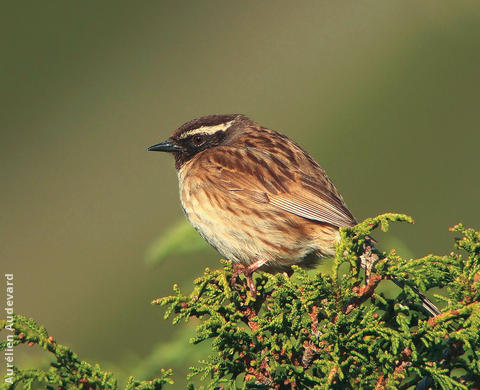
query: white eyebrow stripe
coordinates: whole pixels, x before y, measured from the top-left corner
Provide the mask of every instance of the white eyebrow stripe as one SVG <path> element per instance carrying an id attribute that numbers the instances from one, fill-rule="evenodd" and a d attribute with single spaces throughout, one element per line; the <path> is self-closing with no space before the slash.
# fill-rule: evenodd
<path id="1" fill-rule="evenodd" d="M 193 135 L 201 133 L 202 134 L 210 135 L 215 133 L 219 131 L 224 131 L 229 128 L 233 121 L 234 120 L 227 122 L 212 126 L 204 126 L 194 129 L 193 129 L 181 134 L 179 138 L 183 139 Z"/>

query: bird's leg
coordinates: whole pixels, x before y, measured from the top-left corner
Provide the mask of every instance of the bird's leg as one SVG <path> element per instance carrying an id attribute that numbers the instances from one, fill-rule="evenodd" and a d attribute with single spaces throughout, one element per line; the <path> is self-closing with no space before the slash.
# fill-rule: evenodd
<path id="1" fill-rule="evenodd" d="M 231 283 L 232 287 L 235 287 L 238 276 L 242 273 L 243 273 L 246 267 L 243 265 L 238 263 L 234 263 L 233 266 L 233 271 L 231 279 Z"/>
<path id="2" fill-rule="evenodd" d="M 252 296 L 256 296 L 256 288 L 253 279 L 253 273 L 266 263 L 267 261 L 262 259 L 258 259 L 258 260 L 248 266 L 244 266 L 240 264 L 234 264 L 234 272 L 232 275 L 232 285 L 236 284 L 236 279 L 240 273 L 244 274 L 247 280 L 247 286 L 250 291 Z"/>
<path id="3" fill-rule="evenodd" d="M 258 259 L 258 260 L 246 267 L 244 271 L 244 275 L 246 276 L 247 280 L 247 284 L 250 290 L 252 296 L 255 296 L 257 291 L 252 277 L 253 273 L 265 264 L 267 263 L 267 261 L 262 259 Z"/>
<path id="4" fill-rule="evenodd" d="M 294 272 L 292 268 L 288 268 L 290 269 L 288 269 L 283 272 L 289 279 L 293 274 Z"/>

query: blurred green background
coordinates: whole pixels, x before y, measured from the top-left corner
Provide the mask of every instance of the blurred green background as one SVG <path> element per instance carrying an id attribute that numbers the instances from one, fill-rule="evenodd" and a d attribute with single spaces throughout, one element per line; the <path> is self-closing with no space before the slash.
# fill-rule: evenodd
<path id="1" fill-rule="evenodd" d="M 1 19 L 0 104 L 1 134 L 0 251 L 2 271 L 15 273 L 15 311 L 38 319 L 60 343 L 72 346 L 84 360 L 97 361 L 122 375 L 134 372 L 151 375 L 157 364 L 176 367 L 180 378 L 185 366 L 199 357 L 191 354 L 185 333 L 162 319 L 163 311 L 150 305 L 151 299 L 168 294 L 175 281 L 188 290 L 191 282 L 206 266 L 219 267 L 218 256 L 212 249 L 198 254 L 173 254 L 153 268 L 145 262 L 147 247 L 182 217 L 173 162 L 169 156 L 146 152 L 146 147 L 168 137 L 176 127 L 196 116 L 217 113 L 243 113 L 266 126 L 287 134 L 309 150 L 327 171 L 358 219 L 388 211 L 404 212 L 416 218 L 415 226 L 394 226 L 392 234 L 375 237 L 386 247 L 395 244 L 413 256 L 451 251 L 453 237 L 447 229 L 458 221 L 479 228 L 480 5 L 478 1 L 443 2 L 427 1 L 304 1 L 300 2 L 150 1 L 67 1 L 3 3 Z M 23 364 L 33 357 L 26 348 L 16 353 L 16 363 Z M 138 367 L 139 362 L 148 360 L 151 368 Z"/>

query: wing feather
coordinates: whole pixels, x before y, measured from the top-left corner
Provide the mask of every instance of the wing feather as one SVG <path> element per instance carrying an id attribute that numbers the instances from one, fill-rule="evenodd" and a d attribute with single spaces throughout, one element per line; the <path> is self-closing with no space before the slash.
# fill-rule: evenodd
<path id="1" fill-rule="evenodd" d="M 233 197 L 238 197 L 266 205 L 273 207 L 310 220 L 327 223 L 338 227 L 345 226 L 353 226 L 356 222 L 337 190 L 320 166 L 307 155 L 303 161 L 297 159 L 296 164 L 286 165 L 287 161 L 283 161 L 278 158 L 255 148 L 236 149 L 225 147 L 217 147 L 214 152 L 208 156 L 208 164 L 214 164 L 216 168 L 207 170 L 216 174 L 209 178 L 218 188 L 229 193 Z M 228 160 L 228 164 L 220 163 Z"/>

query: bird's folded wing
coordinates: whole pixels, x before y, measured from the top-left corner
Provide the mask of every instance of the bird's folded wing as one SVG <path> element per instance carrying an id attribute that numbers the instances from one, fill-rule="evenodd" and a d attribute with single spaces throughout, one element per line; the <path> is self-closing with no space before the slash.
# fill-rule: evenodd
<path id="1" fill-rule="evenodd" d="M 210 177 L 211 181 L 220 189 L 228 192 L 230 196 L 237 197 L 263 204 L 269 204 L 274 207 L 310 220 L 327 223 L 338 227 L 355 225 L 356 221 L 344 203 L 338 192 L 319 166 L 310 167 L 308 174 L 297 167 L 289 166 L 287 171 L 282 163 L 266 154 L 254 152 L 256 164 L 249 163 L 249 155 L 244 156 L 236 161 L 232 161 L 230 156 L 229 166 L 216 170 L 215 178 Z M 249 151 L 250 156 L 253 151 Z"/>
<path id="2" fill-rule="evenodd" d="M 322 199 L 314 198 L 300 194 L 280 194 L 269 197 L 271 204 L 283 210 L 291 213 L 311 220 L 328 223 L 338 227 L 345 226 L 351 226 L 354 224 L 353 219 L 350 214 L 333 204 L 326 202 Z"/>

